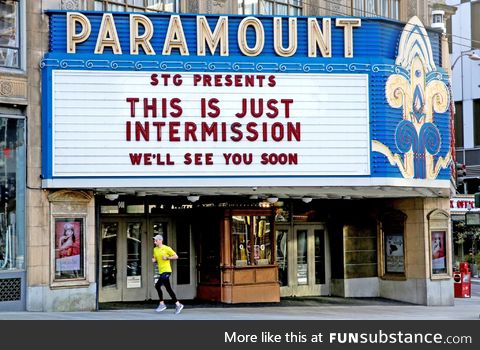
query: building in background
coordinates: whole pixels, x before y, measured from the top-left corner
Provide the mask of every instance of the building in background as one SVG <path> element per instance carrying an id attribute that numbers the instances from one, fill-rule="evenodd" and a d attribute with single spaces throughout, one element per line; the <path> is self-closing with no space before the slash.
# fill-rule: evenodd
<path id="1" fill-rule="evenodd" d="M 100 302 L 156 299 L 153 287 L 155 271 L 149 260 L 153 235 L 161 233 L 181 256 L 175 267 L 173 284 L 180 297 L 216 300 L 228 303 L 278 301 L 281 296 L 336 295 L 347 297 L 383 297 L 428 305 L 451 305 L 453 301 L 449 218 L 450 146 L 447 77 L 442 67 L 441 38 L 437 31 L 428 30 L 429 45 L 420 45 L 418 61 L 409 60 L 408 50 L 427 34 L 419 22 L 405 23 L 416 14 L 428 26 L 433 2 L 415 1 L 219 1 L 117 1 L 3 1 L 0 49 L 0 109 L 2 153 L 2 208 L 0 234 L 0 310 L 93 310 Z M 160 136 L 149 132 L 165 119 L 178 118 L 204 96 L 204 118 L 216 119 L 218 96 L 233 103 L 249 96 L 246 83 L 267 101 L 269 113 L 261 129 L 248 125 L 249 143 L 214 145 L 206 141 L 233 133 L 239 137 L 241 126 L 202 124 L 192 118 L 180 133 L 175 120 L 169 123 L 169 145 L 149 148 L 146 138 Z M 323 19 L 313 28 L 316 59 L 308 58 L 305 28 L 299 31 L 298 52 L 283 38 L 275 54 L 271 17 L 256 19 L 255 14 L 332 17 L 332 58 Z M 195 33 L 197 17 L 182 17 L 181 13 L 209 13 L 208 26 L 223 22 L 218 15 L 237 13 L 241 16 L 225 16 L 232 30 L 228 56 L 209 54 L 217 39 L 211 38 L 199 54 Z M 136 33 L 137 41 L 130 42 L 128 19 L 131 13 L 141 14 L 134 21 L 139 29 L 148 27 L 148 18 L 155 19 L 152 46 L 158 56 L 144 55 L 150 49 L 140 31 Z M 104 17 L 100 42 L 95 39 L 102 22 L 102 14 L 73 15 L 71 28 L 66 26 L 66 10 L 75 13 L 85 10 L 126 12 Z M 241 154 L 226 167 L 215 167 L 208 153 L 216 152 Z M 177 21 L 158 12 L 180 14 L 191 56 L 178 53 L 185 49 Z M 174 27 L 169 50 L 162 55 L 163 38 L 169 24 Z M 243 17 L 252 14 L 242 37 L 239 41 L 236 31 Z M 409 143 L 409 138 L 433 137 L 434 143 Z M 115 161 L 127 149 L 130 165 Z M 302 95 L 320 102 L 289 102 L 292 95 L 302 101 Z M 197 88 L 181 84 L 175 74 L 197 84 Z M 248 165 L 250 155 L 261 158 L 265 164 Z M 171 73 L 171 84 L 166 90 L 163 72 Z M 168 101 L 175 94 L 193 104 Z M 129 45 L 137 45 L 140 55 L 129 55 Z M 352 22 L 337 22 L 335 16 L 351 16 Z M 284 112 L 284 120 L 278 124 L 268 122 Z M 443 96 L 443 103 L 433 104 L 432 94 Z M 273 138 L 273 142 L 259 142 L 262 133 Z M 308 125 L 309 118 L 316 119 L 307 132 L 300 124 Z M 230 76 L 230 82 L 214 77 L 219 73 Z M 306 28 L 307 20 L 298 18 L 299 27 Z M 75 38 L 67 48 L 68 30 Z M 251 39 L 254 31 L 265 43 Z M 258 86 L 261 79 L 272 91 Z M 147 128 L 155 110 L 159 115 Z M 180 154 L 185 169 L 178 166 Z M 405 99 L 399 98 L 398 91 L 404 91 Z M 156 109 L 152 98 L 163 107 Z"/>
<path id="2" fill-rule="evenodd" d="M 480 75 L 480 1 L 446 1 L 450 5 L 456 7 L 456 12 L 452 17 L 449 29 L 451 35 L 451 60 L 453 64 L 453 94 L 455 102 L 455 127 L 456 159 L 458 163 L 466 165 L 466 175 L 458 187 L 458 193 L 463 194 L 472 194 L 477 192 L 480 184 Z"/>
<path id="3" fill-rule="evenodd" d="M 450 50 L 453 74 L 452 78 L 453 82 L 452 86 L 455 105 L 455 117 L 454 130 L 456 150 L 457 186 L 457 195 L 452 198 L 452 203 L 461 202 L 464 197 L 479 192 L 480 180 L 480 49 L 480 1 L 446 1 L 456 12 L 447 23 L 448 34 L 451 38 Z M 480 258 L 478 251 L 478 228 L 466 226 L 465 214 L 476 211 L 473 204 L 454 213 L 452 208 L 452 221 L 454 249 L 454 259 L 456 266 L 462 261 L 473 263 Z"/>

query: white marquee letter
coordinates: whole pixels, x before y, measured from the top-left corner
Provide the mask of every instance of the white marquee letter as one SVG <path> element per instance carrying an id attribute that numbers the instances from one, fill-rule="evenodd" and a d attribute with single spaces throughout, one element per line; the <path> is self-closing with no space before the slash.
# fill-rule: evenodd
<path id="1" fill-rule="evenodd" d="M 323 31 L 321 30 L 319 26 L 316 18 L 308 18 L 308 57 L 317 57 L 317 46 L 318 46 L 323 57 L 332 57 L 331 46 L 331 18 L 324 18 L 322 23 Z"/>
<path id="2" fill-rule="evenodd" d="M 189 55 L 189 52 L 180 16 L 176 15 L 171 15 L 169 25 L 167 32 L 166 38 L 164 44 L 163 51 L 163 55 L 170 55 L 173 48 L 179 49 L 181 55 Z"/>
<path id="3" fill-rule="evenodd" d="M 246 17 L 241 21 L 239 25 L 237 38 L 239 47 L 242 53 L 247 56 L 258 56 L 262 52 L 264 45 L 265 38 L 263 25 L 260 20 L 254 17 Z M 248 46 L 246 36 L 247 30 L 250 25 L 255 30 L 256 42 L 254 47 L 252 48 Z"/>
<path id="4" fill-rule="evenodd" d="M 105 47 L 111 47 L 114 54 L 122 54 L 120 43 L 115 24 L 113 14 L 109 13 L 104 13 L 102 19 L 95 49 L 95 54 L 102 54 Z"/>
<path id="5" fill-rule="evenodd" d="M 91 25 L 89 19 L 84 15 L 80 13 L 72 12 L 67 12 L 67 53 L 76 53 L 76 44 L 81 43 L 87 40 L 91 33 Z M 76 25 L 78 22 L 82 28 L 80 33 L 76 33 Z"/>
<path id="6" fill-rule="evenodd" d="M 353 58 L 353 27 L 361 27 L 361 19 L 341 18 L 336 18 L 336 27 L 344 27 L 344 57 L 349 58 Z"/>
<path id="7" fill-rule="evenodd" d="M 228 16 L 220 16 L 217 23 L 213 33 L 211 31 L 205 16 L 197 16 L 197 56 L 206 56 L 206 51 L 205 42 L 209 48 L 212 55 L 214 55 L 217 46 L 220 42 L 220 56 L 228 56 L 229 52 L 228 29 Z"/>
<path id="8" fill-rule="evenodd" d="M 130 55 L 139 55 L 139 47 L 141 46 L 147 55 L 155 55 L 155 52 L 150 42 L 151 39 L 154 33 L 153 25 L 150 19 L 144 15 L 136 14 L 130 14 Z M 141 35 L 139 35 L 139 23 L 144 27 L 144 33 Z"/>

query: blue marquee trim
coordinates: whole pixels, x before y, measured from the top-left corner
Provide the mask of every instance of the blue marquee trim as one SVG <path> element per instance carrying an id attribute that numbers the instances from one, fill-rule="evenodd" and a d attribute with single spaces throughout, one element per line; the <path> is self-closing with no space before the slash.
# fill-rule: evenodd
<path id="1" fill-rule="evenodd" d="M 261 72 L 278 72 L 293 73 L 297 72 L 308 73 L 322 72 L 325 73 L 337 73 L 341 72 L 356 73 L 404 73 L 394 64 L 371 64 L 362 62 L 318 64 L 312 63 L 289 63 L 267 62 L 239 62 L 219 61 L 211 62 L 189 61 L 180 61 L 136 60 L 82 59 L 54 58 L 46 58 L 41 61 L 40 66 L 43 69 L 63 69 L 68 70 L 72 69 L 126 71 L 149 71 L 154 70 L 169 71 L 173 70 L 177 71 L 203 71 L 240 72 L 244 71 Z M 430 80 L 439 78 L 439 73 L 431 77 Z"/>

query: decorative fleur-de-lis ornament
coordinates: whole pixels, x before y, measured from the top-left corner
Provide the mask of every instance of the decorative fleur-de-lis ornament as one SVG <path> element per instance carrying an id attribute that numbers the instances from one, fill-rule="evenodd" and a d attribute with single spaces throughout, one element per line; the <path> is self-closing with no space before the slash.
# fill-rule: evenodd
<path id="1" fill-rule="evenodd" d="M 451 150 L 443 157 L 438 157 L 436 164 L 434 156 L 440 151 L 442 139 L 439 131 L 434 122 L 434 113 L 445 113 L 449 107 L 449 92 L 447 86 L 441 79 L 441 75 L 437 70 L 433 57 L 431 45 L 426 31 L 418 17 L 413 17 L 407 24 L 402 32 L 396 64 L 398 74 L 391 75 L 386 82 L 386 97 L 389 104 L 392 108 L 403 108 L 403 118 L 397 125 L 394 136 L 398 153 L 393 152 L 384 144 L 377 140 L 372 140 L 372 150 L 381 153 L 387 157 L 391 165 L 397 166 L 404 178 L 436 179 L 441 169 L 447 167 L 452 160 Z"/>

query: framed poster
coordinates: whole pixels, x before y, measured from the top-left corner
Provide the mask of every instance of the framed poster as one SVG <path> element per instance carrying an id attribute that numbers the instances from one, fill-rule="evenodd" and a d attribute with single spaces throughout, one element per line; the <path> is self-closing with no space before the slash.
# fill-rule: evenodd
<path id="1" fill-rule="evenodd" d="M 432 263 L 432 274 L 440 274 L 447 273 L 446 252 L 446 231 L 442 230 L 436 231 L 431 231 L 431 241 Z"/>
<path id="2" fill-rule="evenodd" d="M 83 260 L 84 253 L 83 249 L 84 237 L 84 218 L 55 218 L 54 231 L 55 229 L 55 279 L 61 279 L 84 278 L 84 264 Z"/>
<path id="3" fill-rule="evenodd" d="M 390 235 L 386 234 L 385 237 L 385 273 L 405 273 L 404 258 L 404 246 L 403 235 Z"/>

